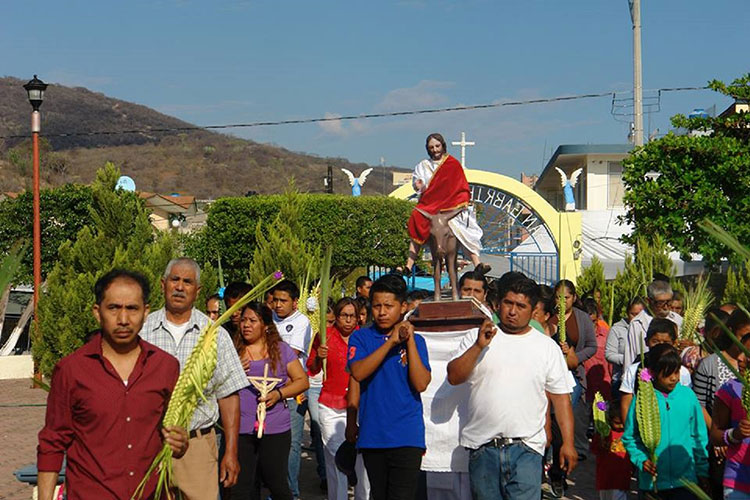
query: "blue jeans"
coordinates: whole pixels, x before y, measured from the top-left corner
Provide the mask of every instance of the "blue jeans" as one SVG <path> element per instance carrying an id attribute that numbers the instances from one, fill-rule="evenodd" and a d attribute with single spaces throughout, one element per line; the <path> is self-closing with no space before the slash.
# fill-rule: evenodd
<path id="1" fill-rule="evenodd" d="M 326 475 L 325 458 L 320 428 L 318 412 L 318 401 L 322 387 L 312 387 L 308 389 L 308 408 L 310 415 L 310 433 L 313 446 L 315 453 L 317 468 L 317 474 L 321 481 L 326 481 Z"/>
<path id="2" fill-rule="evenodd" d="M 725 500 L 746 500 L 750 499 L 750 493 L 739 491 L 728 487 L 724 487 L 723 491 Z"/>
<path id="3" fill-rule="evenodd" d="M 307 409 L 307 400 L 300 405 L 298 404 L 295 398 L 288 400 L 288 404 L 291 416 L 291 443 L 288 462 L 288 481 L 290 489 L 294 498 L 299 497 L 299 476 L 301 452 L 301 447 L 304 425 L 304 416 Z"/>
<path id="4" fill-rule="evenodd" d="M 471 492 L 473 500 L 536 500 L 540 499 L 542 468 L 542 455 L 533 450 L 523 443 L 515 443 L 510 445 L 502 447 L 483 446 L 475 450 L 470 450 L 469 459 L 469 468 Z"/>

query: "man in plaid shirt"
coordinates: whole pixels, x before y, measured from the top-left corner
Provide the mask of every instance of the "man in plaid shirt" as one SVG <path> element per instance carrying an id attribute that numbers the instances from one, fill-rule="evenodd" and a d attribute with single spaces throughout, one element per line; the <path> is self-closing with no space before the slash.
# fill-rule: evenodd
<path id="1" fill-rule="evenodd" d="M 227 332 L 220 327 L 217 344 L 217 364 L 212 378 L 205 392 L 207 401 L 200 401 L 193 415 L 189 431 L 190 436 L 189 451 L 180 459 L 173 459 L 175 482 L 187 500 L 215 500 L 218 495 L 217 475 L 225 488 L 236 484 L 239 469 L 237 446 L 240 416 L 238 391 L 249 384 L 234 346 Z M 200 288 L 200 267 L 190 258 L 179 258 L 170 261 L 161 280 L 165 301 L 165 307 L 148 315 L 141 332 L 142 338 L 176 357 L 182 369 L 193 349 L 203 328 L 210 320 L 206 315 L 193 307 Z M 220 465 L 214 427 L 220 418 L 224 434 L 225 452 Z"/>

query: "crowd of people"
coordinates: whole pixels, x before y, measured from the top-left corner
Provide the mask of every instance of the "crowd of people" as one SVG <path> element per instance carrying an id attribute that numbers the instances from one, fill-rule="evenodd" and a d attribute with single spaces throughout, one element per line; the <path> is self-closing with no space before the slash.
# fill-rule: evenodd
<path id="1" fill-rule="evenodd" d="M 45 425 L 38 437 L 39 498 L 51 499 L 63 458 L 67 458 L 66 483 L 68 498 L 130 498 L 164 442 L 172 448 L 175 485 L 186 499 L 261 498 L 264 487 L 274 500 L 298 498 L 303 428 L 307 413 L 321 486 L 331 500 L 345 500 L 353 486 L 355 499 L 432 499 L 420 469 L 426 446 L 422 395 L 433 378 L 427 343 L 405 316 L 428 295 L 420 290 L 407 293 L 406 281 L 398 273 L 357 280 L 357 295 L 329 303 L 325 342 L 313 335 L 309 319 L 298 310 L 300 291 L 291 280 L 279 281 L 262 302 L 250 303 L 239 309 L 218 333 L 216 369 L 187 429 L 160 427 L 172 388 L 202 329 L 219 315 L 221 301 L 229 308 L 252 288 L 246 283 L 233 283 L 206 301 L 204 314 L 195 304 L 200 288 L 200 267 L 189 258 L 171 260 L 162 279 L 165 307 L 148 314 L 149 284 L 140 274 L 122 269 L 107 273 L 95 283 L 93 311 L 101 329 L 82 347 L 59 362 L 53 374 Z M 440 378 L 469 391 L 458 443 L 468 451 L 468 492 L 475 499 L 537 499 L 546 474 L 554 497 L 565 494 L 566 478 L 580 460 L 596 460 L 596 488 L 605 499 L 627 498 L 632 474 L 636 472 L 638 490 L 655 498 L 694 498 L 683 481 L 697 483 L 714 498 L 750 498 L 750 425 L 743 404 L 743 386 L 733 373 L 746 367 L 744 353 L 729 336 L 750 347 L 750 317 L 729 303 L 710 310 L 701 333 L 706 342 L 691 342 L 678 335 L 681 309 L 666 277 L 658 276 L 648 287 L 646 300 L 636 297 L 628 304 L 626 317 L 608 328 L 594 294 L 580 298 L 573 282 L 562 280 L 552 289 L 513 271 L 489 283 L 481 270 L 464 273 L 459 282 L 461 297 L 473 297 L 488 313 L 482 326 L 465 331 Z M 654 453 L 644 446 L 634 410 L 644 373 L 652 380 L 660 412 L 661 439 Z M 591 405 L 597 392 L 605 398 L 609 435 L 591 432 Z M 247 378 L 269 376 L 277 383 L 264 395 Z M 256 411 L 260 403 L 267 407 L 261 435 Z M 143 499 L 154 495 L 155 480 L 149 481 Z M 558 314 L 560 296 L 565 303 L 565 316 Z"/>

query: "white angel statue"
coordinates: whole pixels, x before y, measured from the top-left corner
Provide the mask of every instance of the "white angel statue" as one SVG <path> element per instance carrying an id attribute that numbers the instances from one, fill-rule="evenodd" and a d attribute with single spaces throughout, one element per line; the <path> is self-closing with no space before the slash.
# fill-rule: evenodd
<path id="1" fill-rule="evenodd" d="M 564 171 L 557 167 L 555 168 L 561 177 L 561 183 L 563 190 L 566 211 L 575 211 L 575 201 L 573 189 L 576 185 L 578 178 L 583 170 L 583 168 L 579 168 L 573 172 L 569 179 L 566 175 Z"/>
<path id="2" fill-rule="evenodd" d="M 361 192 L 361 188 L 364 184 L 368 175 L 369 175 L 374 168 L 369 168 L 363 171 L 357 179 L 352 172 L 344 168 L 340 168 L 347 176 L 352 187 L 352 196 L 360 196 Z"/>

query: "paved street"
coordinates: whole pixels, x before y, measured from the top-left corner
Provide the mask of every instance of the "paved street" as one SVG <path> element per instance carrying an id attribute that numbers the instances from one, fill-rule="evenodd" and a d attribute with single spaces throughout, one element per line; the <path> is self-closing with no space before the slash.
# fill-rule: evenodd
<path id="1" fill-rule="evenodd" d="M 2 380 L 0 384 L 0 442 L 2 446 L 0 453 L 0 500 L 29 500 L 32 495 L 32 488 L 16 480 L 13 473 L 16 469 L 34 462 L 35 456 L 37 433 L 43 425 L 45 408 L 46 392 L 40 389 L 32 389 L 29 380 Z M 594 461 L 590 459 L 581 463 L 579 468 L 573 474 L 570 481 L 570 487 L 567 498 L 593 500 L 597 498 L 594 488 Z M 315 471 L 315 460 L 309 451 L 303 450 L 302 467 L 300 481 L 302 499 L 319 499 L 326 498 L 320 491 Z M 309 444 L 309 436 L 305 440 Z"/>

